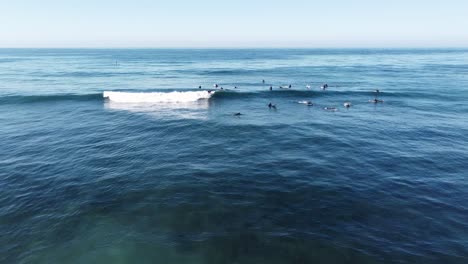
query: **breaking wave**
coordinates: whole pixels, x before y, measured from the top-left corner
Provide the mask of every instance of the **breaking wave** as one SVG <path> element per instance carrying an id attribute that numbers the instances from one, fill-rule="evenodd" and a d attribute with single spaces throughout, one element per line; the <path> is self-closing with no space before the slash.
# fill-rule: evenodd
<path id="1" fill-rule="evenodd" d="M 161 102 L 174 103 L 194 102 L 202 99 L 208 99 L 216 92 L 200 91 L 193 91 L 181 92 L 177 91 L 171 92 L 125 92 L 103 91 L 103 97 L 109 99 L 110 101 L 124 103 L 157 103 Z"/>

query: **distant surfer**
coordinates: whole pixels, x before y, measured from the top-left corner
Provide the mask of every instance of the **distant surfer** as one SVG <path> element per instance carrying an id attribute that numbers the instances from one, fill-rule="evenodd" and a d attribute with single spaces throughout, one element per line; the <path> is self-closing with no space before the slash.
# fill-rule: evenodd
<path id="1" fill-rule="evenodd" d="M 344 105 L 344 107 L 349 108 L 351 107 L 351 103 L 349 102 L 345 102 Z"/>
<path id="2" fill-rule="evenodd" d="M 272 109 L 276 109 L 276 105 L 275 105 L 270 102 L 268 105 L 269 108 Z"/>
<path id="3" fill-rule="evenodd" d="M 381 100 L 380 100 L 376 98 L 372 100 L 370 100 L 368 101 L 375 104 L 379 103 L 383 103 L 385 101 Z"/>
<path id="4" fill-rule="evenodd" d="M 273 89 L 273 87 L 271 85 L 269 89 L 270 89 L 271 92 Z"/>
<path id="5" fill-rule="evenodd" d="M 312 87 L 310 85 L 306 85 L 306 88 L 309 89 Z"/>
<path id="6" fill-rule="evenodd" d="M 292 87 L 291 83 L 288 87 L 290 90 Z"/>
<path id="7" fill-rule="evenodd" d="M 203 87 L 201 85 L 197 88 L 201 89 Z"/>
<path id="8" fill-rule="evenodd" d="M 217 88 L 218 88 L 218 84 L 214 84 L 214 87 Z"/>
<path id="9" fill-rule="evenodd" d="M 331 111 L 337 111 L 337 108 L 333 107 L 325 107 L 324 110 Z"/>
<path id="10" fill-rule="evenodd" d="M 328 88 L 328 84 L 324 84 L 323 86 L 322 84 L 322 90 L 326 90 Z"/>
<path id="11" fill-rule="evenodd" d="M 310 101 L 298 101 L 299 104 L 304 104 L 308 106 L 313 106 L 313 103 Z"/>
<path id="12" fill-rule="evenodd" d="M 265 80 L 263 78 L 262 83 L 265 84 Z"/>
<path id="13" fill-rule="evenodd" d="M 235 86 L 234 89 L 237 89 L 237 86 Z"/>
<path id="14" fill-rule="evenodd" d="M 239 112 L 237 113 L 235 113 L 234 116 L 239 116 L 243 115 Z"/>

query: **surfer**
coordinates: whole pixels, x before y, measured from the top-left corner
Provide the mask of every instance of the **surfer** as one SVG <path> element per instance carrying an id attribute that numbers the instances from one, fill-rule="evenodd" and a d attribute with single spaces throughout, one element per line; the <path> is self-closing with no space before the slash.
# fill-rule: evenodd
<path id="1" fill-rule="evenodd" d="M 203 87 L 201 85 L 197 88 L 201 89 Z"/>
<path id="2" fill-rule="evenodd" d="M 328 84 L 324 84 L 322 87 L 322 90 L 326 90 L 328 88 Z"/>
<path id="3" fill-rule="evenodd" d="M 375 104 L 379 103 L 383 103 L 385 101 L 381 100 L 380 100 L 376 98 L 372 100 L 369 100 L 369 102 L 371 102 Z"/>
<path id="4" fill-rule="evenodd" d="M 265 80 L 263 78 L 262 83 L 265 84 Z"/>
<path id="5" fill-rule="evenodd" d="M 271 85 L 269 89 L 270 89 L 271 92 L 273 89 L 273 87 Z"/>
<path id="6" fill-rule="evenodd" d="M 290 90 L 292 87 L 291 83 L 288 87 Z"/>
<path id="7" fill-rule="evenodd" d="M 313 105 L 312 101 L 299 101 L 296 103 L 303 104 L 304 104 L 308 106 L 312 106 Z"/>
<path id="8" fill-rule="evenodd" d="M 325 107 L 324 110 L 331 111 L 337 111 L 337 108 L 333 107 Z"/>
<path id="9" fill-rule="evenodd" d="M 268 105 L 269 108 L 272 109 L 276 109 L 276 105 L 275 105 L 270 102 Z"/>
<path id="10" fill-rule="evenodd" d="M 348 108 L 351 107 L 351 103 L 349 102 L 345 102 L 344 105 L 344 107 Z"/>
<path id="11" fill-rule="evenodd" d="M 235 113 L 234 116 L 239 116 L 243 115 L 239 112 L 237 113 Z"/>

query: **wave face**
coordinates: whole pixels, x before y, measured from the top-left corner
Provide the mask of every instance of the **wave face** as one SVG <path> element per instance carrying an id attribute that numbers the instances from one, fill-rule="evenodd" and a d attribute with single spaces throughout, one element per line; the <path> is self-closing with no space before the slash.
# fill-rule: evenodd
<path id="1" fill-rule="evenodd" d="M 124 103 L 178 103 L 193 102 L 197 101 L 201 99 L 209 99 L 215 92 L 201 91 L 195 91 L 181 92 L 177 91 L 164 93 L 164 92 L 133 93 L 129 92 L 123 92 L 105 91 L 102 96 L 109 99 L 110 101 Z"/>
<path id="2" fill-rule="evenodd" d="M 102 99 L 101 94 L 95 93 L 93 94 L 60 94 L 38 95 L 20 95 L 0 96 L 0 104 L 18 104 L 39 103 L 43 103 L 63 101 L 93 101 Z"/>

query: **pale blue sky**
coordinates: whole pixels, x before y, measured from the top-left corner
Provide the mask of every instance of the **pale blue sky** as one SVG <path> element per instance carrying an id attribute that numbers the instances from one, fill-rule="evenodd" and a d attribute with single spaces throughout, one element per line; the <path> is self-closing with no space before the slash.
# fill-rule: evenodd
<path id="1" fill-rule="evenodd" d="M 0 0 L 0 47 L 468 47 L 468 0 L 326 0 L 321 1 L 307 0 L 270 1 L 262 0 L 234 0 L 230 1 L 214 0 L 166 0 L 129 0 Z"/>

